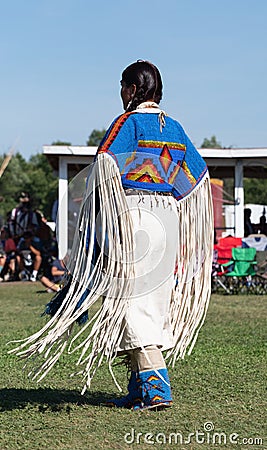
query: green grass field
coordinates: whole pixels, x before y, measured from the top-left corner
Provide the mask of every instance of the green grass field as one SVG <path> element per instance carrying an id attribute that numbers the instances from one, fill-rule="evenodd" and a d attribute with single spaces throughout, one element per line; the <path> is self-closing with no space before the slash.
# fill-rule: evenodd
<path id="1" fill-rule="evenodd" d="M 1 423 L 0 450 L 25 449 L 29 450 L 46 449 L 53 450 L 60 449 L 83 450 L 89 449 L 162 448 L 176 448 L 188 450 L 235 449 L 267 449 L 266 422 L 266 300 L 267 296 L 213 296 L 205 324 L 201 331 L 192 355 L 177 363 L 175 368 L 170 370 L 174 401 L 174 405 L 171 409 L 160 411 L 133 412 L 128 410 L 110 409 L 98 405 L 106 398 L 119 394 L 105 366 L 101 367 L 94 378 L 91 391 L 81 397 L 82 379 L 68 376 L 75 370 L 76 355 L 64 356 L 40 385 L 27 379 L 27 372 L 23 371 L 23 362 L 13 355 L 8 355 L 7 341 L 24 337 L 39 329 L 46 319 L 39 316 L 51 296 L 43 291 L 40 283 L 30 284 L 22 283 L 0 285 L 1 312 L 0 317 L 1 348 L 0 357 L 0 419 Z M 119 366 L 115 371 L 117 378 L 125 389 L 127 384 L 125 368 Z"/>

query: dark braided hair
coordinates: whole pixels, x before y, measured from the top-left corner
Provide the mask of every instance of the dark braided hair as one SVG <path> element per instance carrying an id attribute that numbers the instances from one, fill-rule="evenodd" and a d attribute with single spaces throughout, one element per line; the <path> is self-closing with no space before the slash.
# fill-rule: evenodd
<path id="1" fill-rule="evenodd" d="M 133 98 L 131 103 L 127 109 L 127 111 L 131 111 L 135 110 L 137 106 L 143 102 L 150 100 L 159 103 L 162 98 L 162 91 L 163 87 L 160 73 L 156 66 L 148 61 L 138 60 L 138 61 L 130 65 L 123 71 L 122 76 L 122 82 L 123 80 L 128 88 L 133 84 L 136 85 L 136 92 Z"/>

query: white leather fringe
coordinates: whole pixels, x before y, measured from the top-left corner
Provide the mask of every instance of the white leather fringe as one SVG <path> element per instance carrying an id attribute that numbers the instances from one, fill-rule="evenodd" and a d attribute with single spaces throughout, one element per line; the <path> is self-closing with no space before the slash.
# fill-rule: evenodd
<path id="1" fill-rule="evenodd" d="M 33 379 L 42 380 L 51 369 L 67 347 L 69 353 L 81 351 L 76 365 L 82 365 L 83 369 L 77 373 L 82 374 L 85 382 L 82 394 L 89 387 L 96 370 L 105 359 L 108 363 L 112 374 L 111 366 L 116 354 L 116 349 L 124 331 L 122 324 L 126 313 L 134 279 L 134 265 L 132 261 L 133 236 L 131 219 L 117 166 L 109 155 L 99 154 L 90 174 L 80 213 L 69 264 L 72 281 L 61 307 L 42 329 L 24 340 L 16 341 L 19 345 L 9 351 L 23 358 L 43 357 L 40 365 L 28 374 Z M 213 216 L 210 183 L 208 174 L 189 196 L 176 203 L 180 220 L 177 253 L 176 283 L 170 303 L 170 317 L 175 345 L 166 353 L 166 359 L 173 365 L 178 358 L 183 358 L 187 352 L 191 352 L 205 318 L 210 298 L 211 270 L 213 247 Z M 70 339 L 76 320 L 89 309 L 89 321 Z M 101 296 L 103 300 L 94 316 L 90 317 L 91 308 Z M 98 255 L 95 260 L 95 239 L 96 235 L 99 249 Z M 77 307 L 79 300 L 88 293 L 82 305 Z M 75 343 L 80 336 L 85 336 L 82 342 Z"/>
<path id="2" fill-rule="evenodd" d="M 197 339 L 200 329 L 204 322 L 208 308 L 211 292 L 211 273 L 213 253 L 213 209 L 209 176 L 207 175 L 189 197 L 177 202 L 178 214 L 181 219 L 179 223 L 177 259 L 176 285 L 171 299 L 170 316 L 174 339 L 174 347 L 168 351 L 165 357 L 173 366 L 177 358 L 184 358 L 186 353 L 191 353 Z"/>

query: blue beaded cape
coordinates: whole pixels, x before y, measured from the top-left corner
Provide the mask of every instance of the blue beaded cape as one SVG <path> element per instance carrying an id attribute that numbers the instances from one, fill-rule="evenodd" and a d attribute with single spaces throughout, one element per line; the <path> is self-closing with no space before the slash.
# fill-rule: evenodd
<path id="1" fill-rule="evenodd" d="M 178 200 L 182 199 L 191 193 L 207 173 L 207 165 L 198 152 L 184 131 L 179 122 L 167 116 L 163 127 L 159 127 L 159 115 L 155 113 L 140 113 L 136 112 L 125 113 L 116 118 L 107 132 L 98 149 L 98 154 L 107 153 L 114 159 L 120 171 L 122 184 L 124 188 L 170 193 Z"/>

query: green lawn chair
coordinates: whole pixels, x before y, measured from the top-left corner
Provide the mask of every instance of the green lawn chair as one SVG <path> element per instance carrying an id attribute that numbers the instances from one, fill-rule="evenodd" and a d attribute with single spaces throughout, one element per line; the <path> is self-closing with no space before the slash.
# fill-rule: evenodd
<path id="1" fill-rule="evenodd" d="M 256 248 L 232 248 L 232 260 L 227 263 L 223 264 L 223 268 L 228 268 L 229 271 L 224 274 L 228 277 L 241 277 L 254 276 L 256 272 L 255 271 L 255 265 L 258 263 L 255 261 L 256 253 Z"/>

